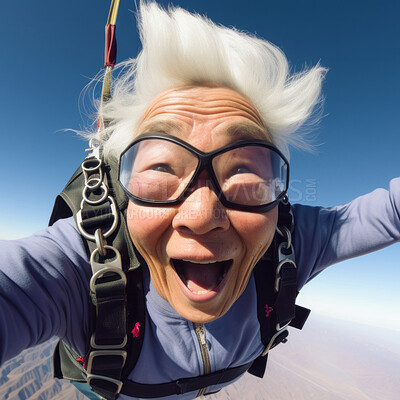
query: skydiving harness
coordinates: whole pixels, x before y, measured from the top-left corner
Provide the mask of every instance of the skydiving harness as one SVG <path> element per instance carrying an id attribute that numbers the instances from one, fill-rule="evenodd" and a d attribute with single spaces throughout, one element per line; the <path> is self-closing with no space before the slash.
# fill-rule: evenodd
<path id="1" fill-rule="evenodd" d="M 143 286 L 143 266 L 145 262 L 133 246 L 126 224 L 126 212 L 128 200 L 118 181 L 118 161 L 113 159 L 105 161 L 101 159 L 99 148 L 92 141 L 89 155 L 71 178 L 56 200 L 49 225 L 62 218 L 74 216 L 90 261 L 92 275 L 90 281 L 90 314 L 89 327 L 91 334 L 87 344 L 88 352 L 84 356 L 78 354 L 63 341 L 59 341 L 53 356 L 53 372 L 55 377 L 68 379 L 77 382 L 86 382 L 94 393 L 107 400 L 115 400 L 121 392 L 129 396 L 143 398 L 154 398 L 196 391 L 203 393 L 208 386 L 227 383 L 237 378 L 246 371 L 258 377 L 263 377 L 269 351 L 278 344 L 287 342 L 288 326 L 302 329 L 310 311 L 295 304 L 297 293 L 296 265 L 291 237 L 293 226 L 293 216 L 287 199 L 279 205 L 278 227 L 272 244 L 254 268 L 257 297 L 257 311 L 262 341 L 265 348 L 262 354 L 250 363 L 200 376 L 158 384 L 141 384 L 127 380 L 129 373 L 134 369 L 140 354 L 145 333 L 145 322 L 146 310 Z M 105 68 L 102 95 L 102 104 L 111 97 L 111 72 L 116 60 L 115 24 L 120 0 L 112 0 L 106 27 Z M 99 128 L 108 122 L 99 118 Z"/>
<path id="2" fill-rule="evenodd" d="M 65 343 L 60 340 L 55 351 L 53 362 L 54 376 L 80 382 L 87 382 L 93 391 L 108 400 L 117 398 L 119 393 L 142 398 L 154 398 L 200 390 L 206 387 L 231 381 L 247 371 L 256 376 L 263 377 L 269 351 L 278 344 L 286 341 L 289 326 L 301 329 L 310 311 L 294 304 L 297 294 L 296 266 L 291 238 L 293 219 L 289 203 L 280 203 L 277 232 L 269 249 L 257 264 L 254 271 L 257 294 L 257 311 L 264 351 L 254 362 L 192 378 L 186 378 L 162 384 L 139 384 L 126 379 L 135 366 L 141 350 L 145 332 L 145 301 L 143 289 L 142 267 L 145 263 L 132 244 L 126 225 L 126 210 L 128 201 L 117 179 L 118 166 L 116 160 L 107 163 L 90 154 L 83 162 L 56 200 L 50 222 L 73 215 L 89 255 L 92 272 L 90 283 L 91 306 L 89 351 L 83 356 L 78 354 Z"/>

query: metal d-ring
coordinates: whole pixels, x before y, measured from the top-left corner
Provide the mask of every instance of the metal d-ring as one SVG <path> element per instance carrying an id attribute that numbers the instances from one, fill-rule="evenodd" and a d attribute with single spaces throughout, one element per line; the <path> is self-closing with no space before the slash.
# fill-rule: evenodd
<path id="1" fill-rule="evenodd" d="M 87 197 L 86 192 L 88 189 L 92 192 L 94 191 L 92 187 L 88 185 L 85 185 L 82 194 L 84 201 L 88 203 L 88 204 L 95 205 L 102 203 L 108 196 L 108 190 L 104 182 L 101 182 L 101 183 L 98 187 L 103 190 L 103 194 L 102 195 L 99 199 L 95 200 L 91 200 Z"/>
<path id="2" fill-rule="evenodd" d="M 96 158 L 86 158 L 81 165 L 84 172 L 89 173 L 91 173 L 99 169 L 99 172 L 102 164 L 102 162 L 100 159 Z M 86 165 L 90 163 L 95 163 L 95 166 L 88 166 Z M 85 177 L 87 176 L 85 173 Z"/>
<path id="3" fill-rule="evenodd" d="M 104 233 L 103 232 L 103 237 L 106 238 L 110 236 L 115 230 L 118 224 L 119 219 L 115 201 L 114 200 L 110 195 L 108 198 L 111 208 L 111 214 L 113 215 L 114 219 L 114 220 L 110 228 Z M 83 229 L 82 209 L 84 200 L 82 200 L 81 208 L 78 212 L 76 216 L 77 225 L 78 229 L 83 236 L 87 239 L 91 241 L 96 241 L 96 239 L 94 235 L 89 233 Z"/>
<path id="4" fill-rule="evenodd" d="M 81 164 L 85 179 L 85 185 L 93 191 L 100 187 L 103 180 L 103 171 L 101 167 L 102 165 L 102 160 L 93 157 L 87 159 Z M 94 164 L 94 166 L 87 166 L 90 164 Z M 98 176 L 92 176 L 96 174 Z"/>

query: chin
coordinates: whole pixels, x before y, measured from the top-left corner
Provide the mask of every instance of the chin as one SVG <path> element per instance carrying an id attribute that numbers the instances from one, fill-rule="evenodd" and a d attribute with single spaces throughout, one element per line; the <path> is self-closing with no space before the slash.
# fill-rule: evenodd
<path id="1" fill-rule="evenodd" d="M 166 273 L 161 281 L 154 279 L 153 282 L 157 291 L 160 296 L 170 303 L 177 313 L 187 320 L 196 323 L 206 323 L 211 322 L 223 316 L 232 306 L 240 296 L 247 284 L 246 275 L 239 272 L 238 263 L 231 259 L 219 261 L 211 260 L 203 261 L 190 261 L 179 259 L 171 259 L 166 269 Z M 154 277 L 160 277 L 156 273 Z"/>
<path id="2" fill-rule="evenodd" d="M 192 322 L 197 323 L 206 323 L 211 322 L 223 316 L 229 309 L 231 305 L 225 308 L 225 307 L 218 308 L 212 309 L 215 307 L 210 307 L 210 310 L 202 310 L 197 307 L 189 305 L 187 306 L 181 304 L 177 306 L 172 305 L 177 312 L 184 318 Z"/>

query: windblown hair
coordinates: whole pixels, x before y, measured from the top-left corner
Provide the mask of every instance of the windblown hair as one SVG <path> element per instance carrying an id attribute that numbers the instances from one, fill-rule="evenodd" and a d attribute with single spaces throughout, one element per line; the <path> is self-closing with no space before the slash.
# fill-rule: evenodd
<path id="1" fill-rule="evenodd" d="M 153 2 L 141 1 L 138 18 L 142 50 L 136 59 L 130 59 L 120 64 L 120 73 L 114 79 L 112 89 L 112 98 L 99 111 L 110 124 L 102 130 L 92 134 L 93 138 L 102 144 L 105 157 L 117 157 L 133 139 L 138 122 L 152 99 L 161 92 L 174 86 L 212 83 L 226 86 L 240 93 L 249 99 L 258 111 L 273 141 L 288 156 L 288 144 L 302 145 L 302 140 L 292 134 L 309 119 L 315 106 L 320 102 L 321 84 L 326 70 L 318 65 L 308 70 L 290 75 L 287 59 L 281 50 L 267 41 L 237 30 L 217 25 L 205 17 L 190 13 L 178 7 L 172 7 L 166 10 Z"/>

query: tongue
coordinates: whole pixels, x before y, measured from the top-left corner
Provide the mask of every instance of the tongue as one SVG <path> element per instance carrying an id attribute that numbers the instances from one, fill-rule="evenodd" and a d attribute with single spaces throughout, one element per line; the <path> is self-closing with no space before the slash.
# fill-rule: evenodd
<path id="1" fill-rule="evenodd" d="M 213 290 L 219 284 L 221 276 L 223 272 L 223 263 L 201 264 L 195 264 L 188 262 L 183 262 L 184 266 L 184 276 L 186 280 L 186 285 L 191 291 L 195 293 L 202 292 L 207 292 Z"/>

